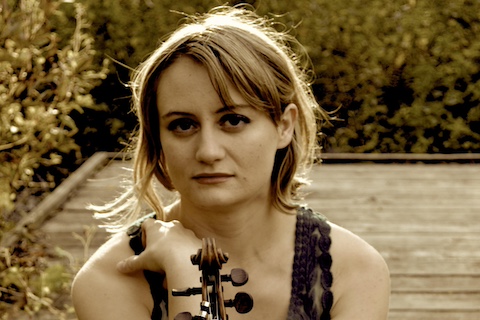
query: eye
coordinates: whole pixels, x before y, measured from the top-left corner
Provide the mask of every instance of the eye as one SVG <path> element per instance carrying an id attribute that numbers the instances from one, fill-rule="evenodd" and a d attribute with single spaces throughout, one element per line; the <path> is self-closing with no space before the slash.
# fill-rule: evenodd
<path id="1" fill-rule="evenodd" d="M 167 126 L 168 130 L 178 135 L 188 135 L 194 133 L 198 128 L 198 123 L 195 121 L 191 119 L 187 118 L 180 118 L 172 121 Z"/>
<path id="2" fill-rule="evenodd" d="M 233 131 L 241 129 L 246 125 L 250 123 L 250 119 L 248 117 L 238 114 L 233 113 L 231 114 L 227 114 L 221 117 L 220 121 L 220 125 L 226 130 L 231 131 Z"/>

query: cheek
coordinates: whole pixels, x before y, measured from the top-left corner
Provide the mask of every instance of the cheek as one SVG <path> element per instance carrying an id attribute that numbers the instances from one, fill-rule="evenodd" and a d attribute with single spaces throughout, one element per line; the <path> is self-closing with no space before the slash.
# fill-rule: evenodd
<path id="1" fill-rule="evenodd" d="M 259 130 L 253 135 L 249 141 L 248 145 L 251 150 L 252 157 L 259 161 L 264 162 L 273 162 L 277 149 L 278 141 L 278 137 L 274 127 L 271 128 L 267 127 L 271 123 L 267 123 L 264 130 Z"/>
<path id="2" fill-rule="evenodd" d="M 254 167 L 258 167 L 259 170 L 263 171 L 268 170 L 273 167 L 274 162 L 276 153 L 277 150 L 273 141 L 271 143 L 267 141 L 262 143 L 252 144 L 250 152 L 245 156 L 249 158 L 250 164 Z"/>
<path id="3" fill-rule="evenodd" d="M 182 161 L 185 161 L 186 157 L 185 154 L 185 150 L 182 151 L 182 148 L 180 148 L 174 144 L 168 142 L 164 142 L 162 145 L 162 150 L 165 161 L 165 165 L 170 173 L 174 172 L 178 167 L 183 167 Z"/>

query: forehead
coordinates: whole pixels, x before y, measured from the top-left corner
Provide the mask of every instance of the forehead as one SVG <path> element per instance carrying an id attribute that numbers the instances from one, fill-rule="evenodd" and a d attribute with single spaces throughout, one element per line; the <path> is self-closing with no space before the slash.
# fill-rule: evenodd
<path id="1" fill-rule="evenodd" d="M 181 56 L 160 74 L 157 86 L 157 105 L 161 113 L 171 111 L 170 109 L 186 108 L 190 107 L 219 107 L 225 104 L 211 80 L 208 70 L 205 66 L 191 58 L 185 56 Z M 243 105 L 247 103 L 238 90 L 227 79 L 225 84 L 228 90 L 228 100 L 232 100 L 232 104 Z"/>

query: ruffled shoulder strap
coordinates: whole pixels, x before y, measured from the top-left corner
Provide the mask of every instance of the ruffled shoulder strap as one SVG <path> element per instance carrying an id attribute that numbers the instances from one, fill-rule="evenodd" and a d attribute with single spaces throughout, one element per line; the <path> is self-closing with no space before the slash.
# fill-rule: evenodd
<path id="1" fill-rule="evenodd" d="M 150 286 L 150 289 L 154 304 L 154 306 L 151 317 L 151 320 L 166 319 L 166 303 L 168 296 L 163 288 L 163 282 L 164 278 L 161 274 L 149 271 L 144 271 L 145 277 Z M 142 232 L 141 225 L 144 220 L 151 218 L 156 219 L 156 215 L 152 213 L 141 218 L 131 225 L 127 230 L 127 234 L 130 238 L 129 244 L 131 248 L 137 256 L 144 251 L 142 240 Z"/>
<path id="2" fill-rule="evenodd" d="M 292 291 L 288 319 L 315 319 L 326 320 L 330 319 L 330 313 L 333 303 L 333 296 L 331 289 L 333 278 L 331 271 L 332 259 L 329 251 L 331 244 L 330 232 L 331 228 L 324 216 L 313 212 L 311 209 L 303 208 L 298 209 L 297 221 L 295 251 L 292 278 Z"/>

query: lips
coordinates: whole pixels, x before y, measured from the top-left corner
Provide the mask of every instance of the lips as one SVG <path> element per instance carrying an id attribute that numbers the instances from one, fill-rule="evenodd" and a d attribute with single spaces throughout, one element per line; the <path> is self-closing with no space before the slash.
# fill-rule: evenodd
<path id="1" fill-rule="evenodd" d="M 216 184 L 225 182 L 234 176 L 232 174 L 222 173 L 202 173 L 194 176 L 193 175 L 193 179 L 199 183 L 204 184 Z"/>

